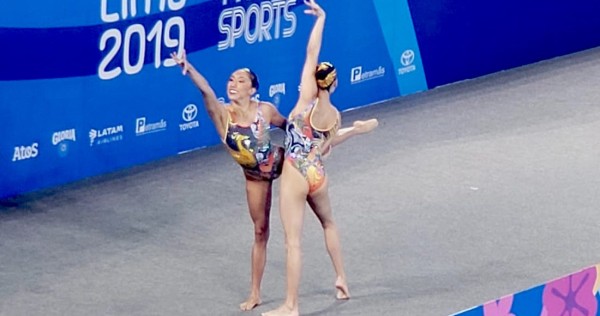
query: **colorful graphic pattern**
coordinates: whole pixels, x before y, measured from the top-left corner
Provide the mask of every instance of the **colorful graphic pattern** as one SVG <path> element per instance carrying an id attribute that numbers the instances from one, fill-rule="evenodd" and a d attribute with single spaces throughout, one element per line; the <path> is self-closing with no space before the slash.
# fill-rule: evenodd
<path id="1" fill-rule="evenodd" d="M 265 120 L 263 116 L 261 103 L 259 103 L 255 120 L 248 126 L 244 126 L 231 122 L 231 110 L 229 116 L 228 129 L 224 141 L 232 157 L 244 170 L 244 172 L 248 177 L 259 180 L 272 180 L 277 178 L 281 174 L 283 158 L 283 149 L 272 145 L 270 135 L 270 128 Z"/>
<path id="2" fill-rule="evenodd" d="M 285 154 L 286 160 L 290 161 L 295 168 L 302 173 L 309 185 L 309 193 L 318 190 L 325 180 L 325 171 L 322 160 L 322 146 L 332 134 L 336 134 L 339 123 L 331 130 L 326 132 L 319 131 L 313 128 L 310 121 L 312 111 L 318 101 L 314 101 L 301 112 L 289 118 L 286 130 L 285 149 Z"/>
<path id="3" fill-rule="evenodd" d="M 453 315 L 457 316 L 578 316 L 595 316 L 600 315 L 598 308 L 600 297 L 599 289 L 600 285 L 600 264 L 598 264 L 539 286 L 514 294 L 509 295 L 463 312 Z"/>

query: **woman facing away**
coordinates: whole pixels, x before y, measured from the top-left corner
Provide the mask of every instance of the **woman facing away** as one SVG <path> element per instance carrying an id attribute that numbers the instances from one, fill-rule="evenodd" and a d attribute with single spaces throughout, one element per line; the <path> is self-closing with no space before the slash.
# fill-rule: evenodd
<path id="1" fill-rule="evenodd" d="M 254 240 L 251 257 L 251 287 L 249 297 L 239 305 L 242 310 L 250 310 L 261 303 L 260 288 L 266 261 L 267 242 L 269 237 L 269 221 L 271 205 L 272 182 L 280 176 L 283 162 L 283 148 L 276 146 L 271 143 L 269 131 L 271 125 L 284 128 L 286 124 L 286 120 L 271 103 L 252 100 L 252 96 L 256 93 L 259 85 L 258 78 L 254 72 L 247 68 L 238 69 L 231 74 L 227 83 L 227 95 L 230 102 L 227 106 L 220 103 L 209 83 L 195 68 L 188 60 L 185 51 L 180 58 L 174 53 L 170 55 L 183 69 L 183 74 L 188 75 L 202 94 L 204 105 L 223 143 L 232 157 L 241 167 L 245 177 L 246 189 L 246 195 L 250 216 L 254 225 Z"/>
<path id="2" fill-rule="evenodd" d="M 270 124 L 283 129 L 286 125 L 286 120 L 273 105 L 267 102 L 260 102 L 252 100 L 252 96 L 256 93 L 259 85 L 258 78 L 254 72 L 247 68 L 238 69 L 232 73 L 227 83 L 227 95 L 230 101 L 229 105 L 224 105 L 219 102 L 214 91 L 204 76 L 188 61 L 185 52 L 180 58 L 174 53 L 170 56 L 182 67 L 184 75 L 188 75 L 202 94 L 204 105 L 224 145 L 233 158 L 241 167 L 245 178 L 246 190 L 246 195 L 250 216 L 254 225 L 254 240 L 251 256 L 251 287 L 249 297 L 240 304 L 240 309 L 245 311 L 251 310 L 261 303 L 260 288 L 266 262 L 266 252 L 270 229 L 270 215 L 273 181 L 280 176 L 283 164 L 283 148 L 273 145 L 270 140 Z M 372 123 L 372 121 L 355 121 L 353 127 L 343 129 L 338 132 L 340 138 L 346 139 L 354 135 L 362 133 L 366 126 Z"/>
<path id="3" fill-rule="evenodd" d="M 350 296 L 344 269 L 338 230 L 333 218 L 328 189 L 328 179 L 323 164 L 323 156 L 328 154 L 332 147 L 346 140 L 351 136 L 369 132 L 379 124 L 376 119 L 354 122 L 353 128 L 339 129 L 341 122 L 340 114 L 329 98 L 338 85 L 336 71 L 333 65 L 326 62 L 318 63 L 325 20 L 325 11 L 314 1 L 303 1 L 309 8 L 304 12 L 317 17 L 309 38 L 305 63 L 302 72 L 299 100 L 289 115 L 286 129 L 285 160 L 280 181 L 280 213 L 285 235 L 286 249 L 286 268 L 287 290 L 285 302 L 279 308 L 262 314 L 264 316 L 299 316 L 298 293 L 301 269 L 301 237 L 306 201 L 318 218 L 323 228 L 326 247 L 333 264 L 336 275 L 335 286 L 337 299 L 349 299 Z"/>

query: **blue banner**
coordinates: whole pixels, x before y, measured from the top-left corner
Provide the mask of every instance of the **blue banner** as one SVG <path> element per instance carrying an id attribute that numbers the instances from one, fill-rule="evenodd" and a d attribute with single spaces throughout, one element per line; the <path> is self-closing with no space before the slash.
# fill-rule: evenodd
<path id="1" fill-rule="evenodd" d="M 531 0 L 527 1 L 515 0 L 491 1 L 469 0 L 408 0 L 414 26 L 414 30 L 417 36 L 429 88 L 435 87 L 463 80 L 476 78 L 485 75 L 600 46 L 600 20 L 598 16 L 600 9 L 600 2 L 596 0 L 558 1 Z M 388 3 L 392 1 L 382 1 Z"/>
<path id="2" fill-rule="evenodd" d="M 246 0 L 104 0 L 93 2 L 69 0 L 60 4 L 36 0 L 25 2 L 11 1 L 4 4 L 0 16 L 0 102 L 3 123 L 0 127 L 0 198 L 58 185 L 219 143 L 218 136 L 204 109 L 200 93 L 169 57 L 169 53 L 187 51 L 188 58 L 209 81 L 218 95 L 226 102 L 225 85 L 231 72 L 242 67 L 251 67 L 259 76 L 261 83 L 257 98 L 274 103 L 285 116 L 297 101 L 300 74 L 313 17 L 305 15 L 301 0 L 250 1 Z M 357 1 L 350 5 L 328 0 L 322 0 L 321 4 L 328 13 L 321 59 L 336 64 L 340 83 L 332 100 L 342 110 L 365 105 L 426 89 L 425 76 L 407 1 Z"/>

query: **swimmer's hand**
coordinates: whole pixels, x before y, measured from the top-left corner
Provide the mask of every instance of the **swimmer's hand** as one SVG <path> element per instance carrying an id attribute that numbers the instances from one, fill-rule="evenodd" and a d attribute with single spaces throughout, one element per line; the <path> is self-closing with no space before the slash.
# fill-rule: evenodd
<path id="1" fill-rule="evenodd" d="M 310 8 L 303 11 L 307 14 L 312 15 L 313 15 L 317 17 L 325 17 L 325 11 L 313 0 L 304 0 L 304 4 L 308 6 Z"/>
<path id="2" fill-rule="evenodd" d="M 177 56 L 178 55 L 174 52 L 171 53 L 171 57 L 175 62 L 176 63 L 182 67 L 182 73 L 184 76 L 187 75 L 187 74 L 189 70 L 189 64 L 187 60 L 186 52 L 184 49 L 181 57 Z"/>

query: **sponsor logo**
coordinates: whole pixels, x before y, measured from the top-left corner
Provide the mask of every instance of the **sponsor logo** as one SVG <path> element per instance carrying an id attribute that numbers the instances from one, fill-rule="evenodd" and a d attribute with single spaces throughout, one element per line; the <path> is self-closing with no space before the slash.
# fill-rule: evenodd
<path id="1" fill-rule="evenodd" d="M 195 120 L 198 114 L 198 109 L 196 105 L 194 104 L 189 104 L 183 109 L 182 114 L 182 118 L 185 123 L 179 124 L 180 131 L 184 131 L 189 130 L 200 127 L 198 120 Z"/>
<path id="2" fill-rule="evenodd" d="M 124 130 L 123 125 L 119 125 L 115 126 L 99 129 L 95 129 L 93 128 L 89 131 L 88 135 L 90 139 L 90 146 L 107 144 L 112 142 L 121 141 L 123 138 L 123 132 Z"/>
<path id="3" fill-rule="evenodd" d="M 371 70 L 367 71 L 363 71 L 362 65 L 351 69 L 351 80 L 350 80 L 352 84 L 360 83 L 368 80 L 375 79 L 382 77 L 385 75 L 385 68 L 381 66 L 380 66 L 376 69 Z"/>
<path id="4" fill-rule="evenodd" d="M 141 117 L 136 119 L 135 132 L 137 136 L 140 136 L 152 133 L 161 132 L 167 130 L 167 122 L 162 118 L 160 121 L 148 123 L 146 117 Z"/>
<path id="5" fill-rule="evenodd" d="M 398 70 L 398 74 L 401 75 L 411 72 L 416 70 L 416 66 L 412 63 L 414 63 L 415 55 L 414 51 L 409 49 L 410 50 L 405 50 L 402 54 L 400 58 L 400 61 L 403 67 L 399 68 Z"/>
<path id="6" fill-rule="evenodd" d="M 68 129 L 70 130 L 66 130 L 58 132 L 53 133 L 52 140 L 52 144 L 56 146 L 58 144 L 66 140 L 76 141 L 76 134 L 75 129 Z"/>
<path id="7" fill-rule="evenodd" d="M 52 138 L 52 144 L 58 148 L 58 153 L 60 157 L 64 157 L 68 155 L 69 149 L 68 141 L 76 142 L 76 129 L 69 129 L 65 130 L 53 133 Z"/>
<path id="8" fill-rule="evenodd" d="M 13 162 L 30 159 L 37 157 L 39 153 L 39 149 L 38 148 L 39 144 L 35 141 L 32 145 L 26 146 L 18 146 L 14 147 L 14 151 L 12 160 Z"/>
<path id="9" fill-rule="evenodd" d="M 269 89 L 269 97 L 273 97 L 275 94 L 280 93 L 284 95 L 285 95 L 286 91 L 286 87 L 285 83 L 280 83 L 272 85 L 271 85 Z"/>
<path id="10" fill-rule="evenodd" d="M 276 83 L 278 84 L 274 84 L 269 87 L 269 97 L 272 98 L 272 101 L 274 105 L 279 106 L 282 96 L 286 94 L 286 87 L 285 83 Z"/>

